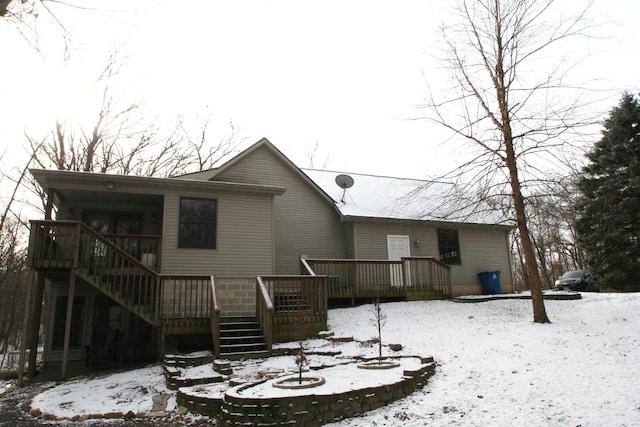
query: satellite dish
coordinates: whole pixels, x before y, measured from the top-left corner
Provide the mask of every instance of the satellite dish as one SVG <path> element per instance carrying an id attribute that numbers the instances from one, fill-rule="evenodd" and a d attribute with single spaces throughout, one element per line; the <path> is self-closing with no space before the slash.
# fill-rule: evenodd
<path id="1" fill-rule="evenodd" d="M 343 203 L 345 203 L 345 197 L 346 191 L 347 189 L 352 187 L 354 183 L 354 179 L 350 176 L 345 174 L 341 174 L 337 176 L 336 175 L 335 181 L 338 186 L 343 189 L 343 193 L 341 201 Z"/>
<path id="2" fill-rule="evenodd" d="M 352 187 L 354 183 L 354 179 L 350 176 L 345 174 L 341 174 L 337 176 L 336 175 L 335 181 L 337 185 L 341 188 L 345 190 Z"/>

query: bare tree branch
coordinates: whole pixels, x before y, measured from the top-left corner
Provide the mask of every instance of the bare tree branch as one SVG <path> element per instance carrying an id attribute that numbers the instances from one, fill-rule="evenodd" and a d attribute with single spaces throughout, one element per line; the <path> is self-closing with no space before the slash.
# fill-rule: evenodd
<path id="1" fill-rule="evenodd" d="M 530 222 L 529 215 L 542 215 L 546 206 L 538 202 L 545 189 L 543 178 L 552 162 L 560 164 L 562 151 L 576 148 L 571 141 L 580 130 L 595 123 L 595 116 L 584 115 L 580 97 L 563 97 L 561 93 L 575 88 L 566 81 L 568 57 L 566 53 L 553 63 L 548 56 L 569 40 L 578 37 L 587 37 L 592 22 L 588 17 L 589 3 L 572 17 L 553 16 L 557 3 L 553 0 L 460 0 L 454 10 L 456 22 L 442 29 L 442 36 L 446 46 L 445 61 L 453 80 L 452 95 L 436 101 L 431 89 L 427 106 L 431 112 L 426 118 L 470 142 L 483 152 L 451 172 L 464 194 L 472 194 L 515 220 L 525 270 L 523 274 L 531 287 L 535 322 L 548 322 L 541 291 L 541 271 L 547 284 L 552 274 L 538 264 L 547 260 L 543 245 L 551 241 L 551 234 L 538 223 Z M 545 64 L 547 71 L 542 73 L 535 65 Z M 530 225 L 538 232 L 534 238 Z"/>

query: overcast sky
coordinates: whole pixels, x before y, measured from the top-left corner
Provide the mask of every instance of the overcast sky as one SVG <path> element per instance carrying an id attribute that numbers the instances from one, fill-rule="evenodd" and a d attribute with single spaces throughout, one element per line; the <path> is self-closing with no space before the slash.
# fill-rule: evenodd
<path id="1" fill-rule="evenodd" d="M 436 88 L 443 79 L 433 55 L 439 47 L 438 25 L 445 18 L 446 1 L 190 1 L 138 0 L 134 2 L 86 0 L 82 4 L 95 5 L 97 10 L 78 10 L 56 6 L 56 15 L 73 35 L 70 65 L 60 72 L 62 53 L 44 24 L 40 28 L 44 61 L 4 22 L 0 27 L 2 85 L 0 89 L 0 143 L 17 147 L 24 128 L 35 129 L 51 122 L 52 110 L 80 115 L 89 108 L 83 99 L 111 51 L 116 49 L 127 64 L 122 93 L 145 103 L 148 110 L 162 119 L 183 113 L 191 117 L 205 117 L 210 111 L 219 133 L 223 133 L 231 120 L 249 145 L 265 136 L 301 167 L 310 167 L 308 156 L 317 142 L 318 147 L 313 166 L 343 171 L 423 178 L 436 175 L 455 166 L 457 146 L 443 144 L 442 130 L 426 122 L 410 120 L 423 114 L 417 107 L 426 98 L 427 82 Z M 637 28 L 640 6 L 637 0 L 597 0 L 593 11 L 612 23 L 599 31 L 609 39 L 574 48 L 594 55 L 584 68 L 585 77 L 602 79 L 602 88 L 612 89 L 613 96 L 606 105 L 596 106 L 604 113 L 614 105 L 622 89 L 638 91 L 640 62 L 637 53 L 640 40 Z M 568 8 L 583 6 L 587 1 L 564 1 Z"/>

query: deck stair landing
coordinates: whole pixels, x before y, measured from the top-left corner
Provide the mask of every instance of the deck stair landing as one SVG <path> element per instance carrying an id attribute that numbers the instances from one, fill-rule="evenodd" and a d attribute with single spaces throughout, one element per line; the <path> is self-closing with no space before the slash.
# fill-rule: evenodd
<path id="1" fill-rule="evenodd" d="M 256 317 L 228 317 L 226 318 L 221 318 L 220 327 L 220 358 L 234 359 L 267 357 L 269 354 L 265 338 Z"/>

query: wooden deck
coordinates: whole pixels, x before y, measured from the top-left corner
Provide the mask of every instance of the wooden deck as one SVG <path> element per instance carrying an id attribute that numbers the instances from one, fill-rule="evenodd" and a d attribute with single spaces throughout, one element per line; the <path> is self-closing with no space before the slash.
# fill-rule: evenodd
<path id="1" fill-rule="evenodd" d="M 78 277 L 90 284 L 151 325 L 160 328 L 163 334 L 179 334 L 212 333 L 215 349 L 219 348 L 220 328 L 220 314 L 225 303 L 218 297 L 214 275 L 176 275 L 159 273 L 161 238 L 157 236 L 111 235 L 103 236 L 82 223 L 73 221 L 32 221 L 28 261 L 31 268 L 51 277 L 67 273 L 71 285 Z M 269 350 L 274 342 L 293 340 L 302 335 L 309 336 L 326 328 L 329 300 L 348 299 L 399 298 L 407 300 L 449 298 L 451 294 L 450 267 L 431 257 L 410 257 L 397 261 L 375 260 L 315 259 L 301 260 L 301 274 L 260 276 L 256 278 L 256 317 L 263 331 Z"/>
<path id="2" fill-rule="evenodd" d="M 406 257 L 399 261 L 331 259 L 313 259 L 301 260 L 303 273 L 327 276 L 327 294 L 329 299 L 348 299 L 399 298 L 409 300 L 450 298 L 451 292 L 450 267 L 443 263 L 431 257 Z"/>

